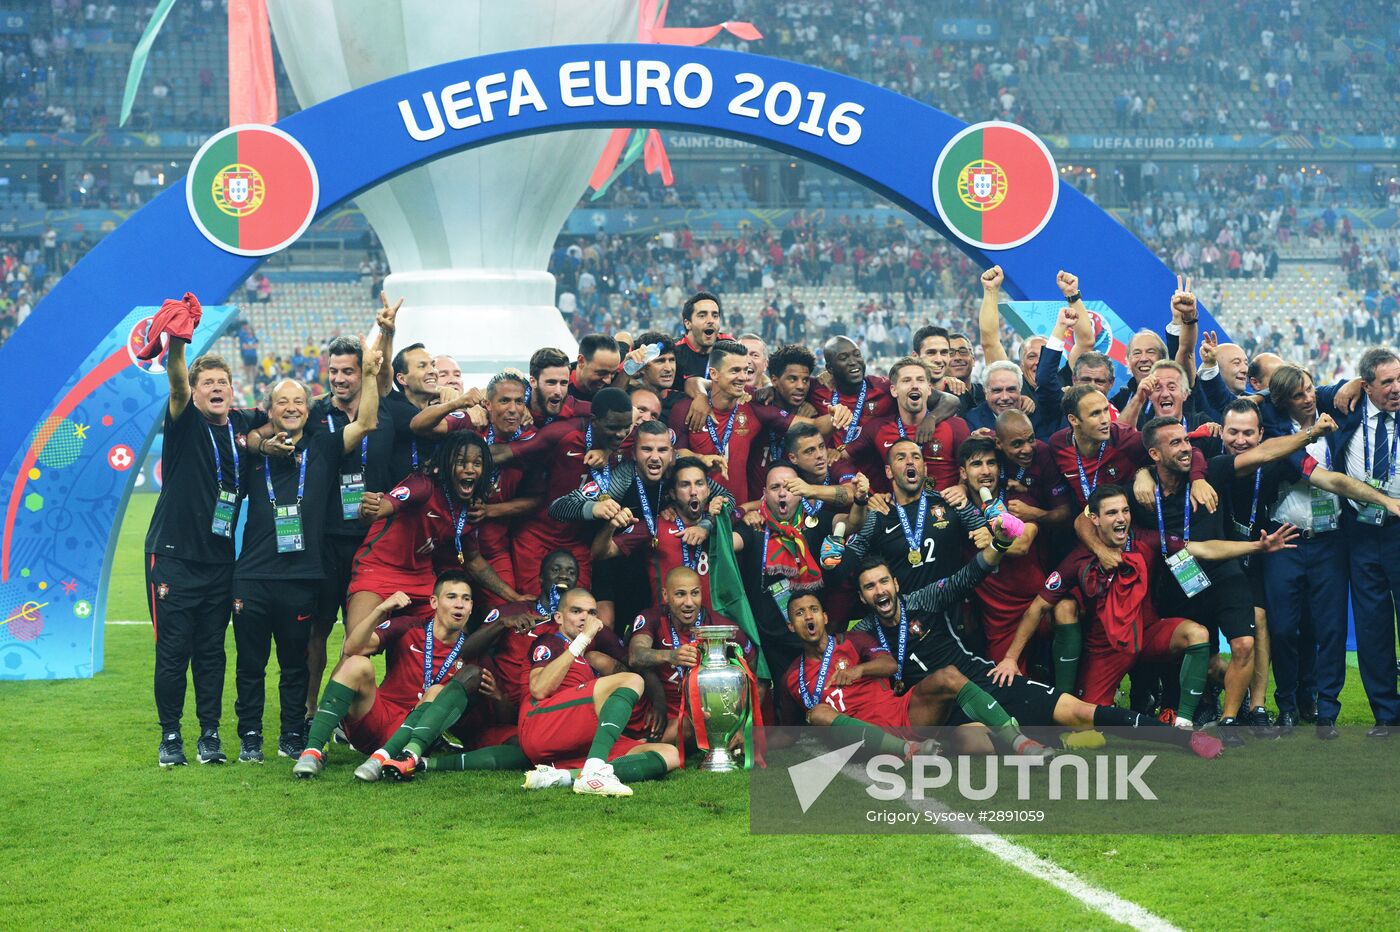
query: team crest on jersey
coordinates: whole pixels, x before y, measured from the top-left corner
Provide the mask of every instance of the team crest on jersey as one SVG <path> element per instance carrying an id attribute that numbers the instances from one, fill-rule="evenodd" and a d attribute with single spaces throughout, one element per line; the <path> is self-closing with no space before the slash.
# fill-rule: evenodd
<path id="1" fill-rule="evenodd" d="M 550 659 L 553 654 L 547 644 L 538 644 L 534 649 L 532 653 L 532 660 L 538 662 Z"/>
<path id="2" fill-rule="evenodd" d="M 866 413 L 874 415 L 876 408 L 876 401 L 869 401 L 866 405 Z"/>
<path id="3" fill-rule="evenodd" d="M 400 485 L 389 492 L 389 495 L 401 501 L 407 501 L 410 495 L 410 490 L 405 486 Z"/>
<path id="4" fill-rule="evenodd" d="M 243 600 L 239 599 L 234 599 L 232 604 L 234 614 L 240 614 L 244 606 Z"/>
<path id="5" fill-rule="evenodd" d="M 921 623 L 916 620 L 910 622 L 909 629 L 910 633 L 916 636 L 921 636 L 923 633 L 923 629 Z"/>
<path id="6" fill-rule="evenodd" d="M 934 504 L 931 508 L 931 514 L 936 520 L 941 521 L 946 517 L 946 510 L 942 505 Z"/>
<path id="7" fill-rule="evenodd" d="M 645 616 L 640 614 L 635 619 L 632 628 L 633 632 L 641 631 L 645 625 Z"/>
<path id="8" fill-rule="evenodd" d="M 169 590 L 168 584 L 160 583 L 157 588 L 157 595 L 158 599 L 163 600 L 167 597 Z"/>
<path id="9" fill-rule="evenodd" d="M 1116 478 L 1118 474 L 1117 468 L 1111 465 L 1107 467 L 1108 475 L 1112 478 Z"/>
<path id="10" fill-rule="evenodd" d="M 741 430 L 746 428 L 748 423 L 747 417 L 744 411 L 740 410 L 737 415 L 737 421 L 736 428 Z"/>
<path id="11" fill-rule="evenodd" d="M 1058 571 L 1053 571 L 1046 580 L 1045 584 L 1045 588 L 1052 591 L 1057 590 L 1062 586 L 1062 578 Z"/>
<path id="12" fill-rule="evenodd" d="M 492 609 L 482 622 L 483 625 L 492 623 L 498 620 L 500 616 L 500 613 L 498 609 Z"/>
<path id="13" fill-rule="evenodd" d="M 838 660 L 836 665 L 838 670 L 844 670 L 848 668 L 849 662 L 843 658 Z"/>

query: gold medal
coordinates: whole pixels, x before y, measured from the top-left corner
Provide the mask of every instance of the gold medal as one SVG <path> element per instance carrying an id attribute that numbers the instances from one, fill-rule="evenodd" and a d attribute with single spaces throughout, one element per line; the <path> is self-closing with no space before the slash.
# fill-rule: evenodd
<path id="1" fill-rule="evenodd" d="M 595 500 L 600 503 L 602 502 L 611 501 L 611 496 L 605 491 L 600 491 Z"/>
<path id="2" fill-rule="evenodd" d="M 896 680 L 894 686 L 894 690 L 896 694 L 902 694 L 904 690 L 904 682 L 901 680 Z"/>
<path id="3" fill-rule="evenodd" d="M 810 529 L 818 527 L 819 520 L 817 516 L 809 514 L 804 521 L 804 526 Z"/>
<path id="4" fill-rule="evenodd" d="M 921 565 L 923 561 L 920 551 L 917 549 L 911 549 L 908 553 L 908 561 L 911 566 L 917 567 Z"/>

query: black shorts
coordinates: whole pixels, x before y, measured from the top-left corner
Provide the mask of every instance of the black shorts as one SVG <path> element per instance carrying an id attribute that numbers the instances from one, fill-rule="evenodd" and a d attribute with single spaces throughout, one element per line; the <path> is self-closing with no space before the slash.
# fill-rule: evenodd
<path id="1" fill-rule="evenodd" d="M 1210 632 L 1215 651 L 1220 648 L 1220 635 L 1226 642 L 1241 637 L 1253 637 L 1255 633 L 1254 613 L 1255 597 L 1249 578 L 1238 570 L 1212 577 L 1210 586 L 1192 598 L 1186 598 L 1174 584 L 1169 588 L 1175 592 L 1157 606 L 1159 616 L 1185 618 L 1198 622 Z"/>
<path id="2" fill-rule="evenodd" d="M 1267 610 L 1266 587 L 1264 569 L 1264 559 L 1261 555 L 1245 566 L 1245 573 L 1249 581 L 1254 608 Z"/>
<path id="3" fill-rule="evenodd" d="M 318 589 L 314 618 L 314 624 L 325 631 L 334 625 L 338 613 L 344 618 L 348 587 L 351 576 L 353 559 L 364 538 L 340 535 L 326 534 L 322 543 L 322 563 L 325 574 Z"/>
<path id="4" fill-rule="evenodd" d="M 999 703 L 1007 714 L 1015 718 L 1020 725 L 1030 727 L 1055 725 L 1055 709 L 1063 693 L 1053 686 L 1018 675 L 1007 686 L 998 686 L 991 679 L 989 674 L 993 666 L 989 661 L 983 661 L 986 666 L 980 669 L 971 667 L 961 670 L 967 678 Z M 957 726 L 968 724 L 974 721 L 956 703 L 951 709 L 946 725 Z"/>

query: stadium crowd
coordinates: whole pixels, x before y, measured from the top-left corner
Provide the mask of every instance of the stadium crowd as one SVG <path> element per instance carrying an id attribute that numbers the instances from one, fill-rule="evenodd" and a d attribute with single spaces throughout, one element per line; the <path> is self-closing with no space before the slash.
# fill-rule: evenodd
<path id="1" fill-rule="evenodd" d="M 1052 756 L 1048 733 L 1070 746 L 1094 746 L 1114 724 L 1204 757 L 1313 724 L 1318 739 L 1334 739 L 1346 663 L 1347 591 L 1354 604 L 1360 671 L 1380 739 L 1400 722 L 1395 653 L 1400 355 L 1376 345 L 1356 360 L 1359 378 L 1317 386 L 1308 367 L 1202 334 L 1190 278 L 1161 299 L 1163 328 L 1131 337 L 1126 384 L 1101 352 L 1075 275 L 1057 275 L 1064 305 L 1051 331 L 1008 352 L 999 315 L 1001 269 L 961 271 L 981 294 L 974 327 L 955 333 L 921 319 L 878 374 L 849 337 L 804 331 L 782 343 L 742 329 L 710 291 L 693 291 L 643 332 L 587 333 L 575 357 L 547 346 L 482 389 L 465 389 L 456 363 L 422 345 L 394 346 L 398 308 L 383 295 L 368 345 L 337 338 L 325 352 L 329 392 L 314 401 L 303 381 L 276 380 L 255 411 L 234 407 L 233 368 L 218 357 L 183 358 L 201 311 L 193 296 L 165 303 L 148 336 L 170 334 L 164 480 L 146 542 L 162 767 L 187 763 L 180 724 L 188 672 L 194 675 L 200 763 L 220 763 L 225 626 L 234 624 L 238 760 L 262 762 L 265 667 L 275 646 L 279 668 L 278 746 L 299 778 L 320 775 L 337 731 L 364 757 L 357 778 L 410 780 L 424 771 L 526 769 L 525 788 L 630 796 L 629 783 L 662 777 L 707 740 L 687 711 L 700 626 L 731 622 L 762 720 L 860 728 L 871 749 L 913 753 L 911 727 L 956 724 L 960 750 Z M 340 657 L 326 657 L 326 640 L 338 617 L 346 627 Z M 247 511 L 241 551 L 232 543 L 240 509 Z M 382 681 L 369 657 L 388 655 Z M 974 378 L 974 344 L 986 365 Z"/>

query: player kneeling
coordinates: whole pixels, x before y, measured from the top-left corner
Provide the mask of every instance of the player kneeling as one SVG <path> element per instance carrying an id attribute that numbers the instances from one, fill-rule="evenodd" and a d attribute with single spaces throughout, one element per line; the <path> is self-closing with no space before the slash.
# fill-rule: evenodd
<path id="1" fill-rule="evenodd" d="M 640 674 L 622 671 L 622 663 L 588 647 L 603 627 L 593 595 L 576 587 L 561 597 L 556 614 L 558 630 L 540 638 L 532 650 L 528 697 L 520 709 L 519 738 L 522 751 L 537 767 L 525 776 L 524 789 L 572 786 L 576 794 L 630 797 L 632 790 L 621 781 L 658 779 L 680 764 L 676 748 L 670 745 L 644 742 L 622 736 L 644 686 Z M 577 776 L 567 768 L 581 767 Z"/>
<path id="2" fill-rule="evenodd" d="M 393 614 L 409 607 L 412 598 L 400 591 L 377 605 L 366 622 L 347 635 L 341 660 L 326 687 L 308 735 L 306 748 L 292 769 L 297 778 L 315 778 L 324 767 L 324 746 L 343 718 L 346 733 L 355 749 L 374 756 L 356 771 L 357 778 L 376 781 L 385 765 L 403 755 L 403 762 L 392 765 L 396 775 L 410 778 L 420 755 L 465 712 L 469 695 L 477 693 L 484 683 L 481 668 L 465 665 L 465 659 L 476 656 L 481 648 L 464 632 L 474 601 L 465 570 L 448 570 L 437 577 L 430 601 L 433 617 Z M 372 654 L 387 652 L 386 672 L 383 681 L 376 686 Z"/>

